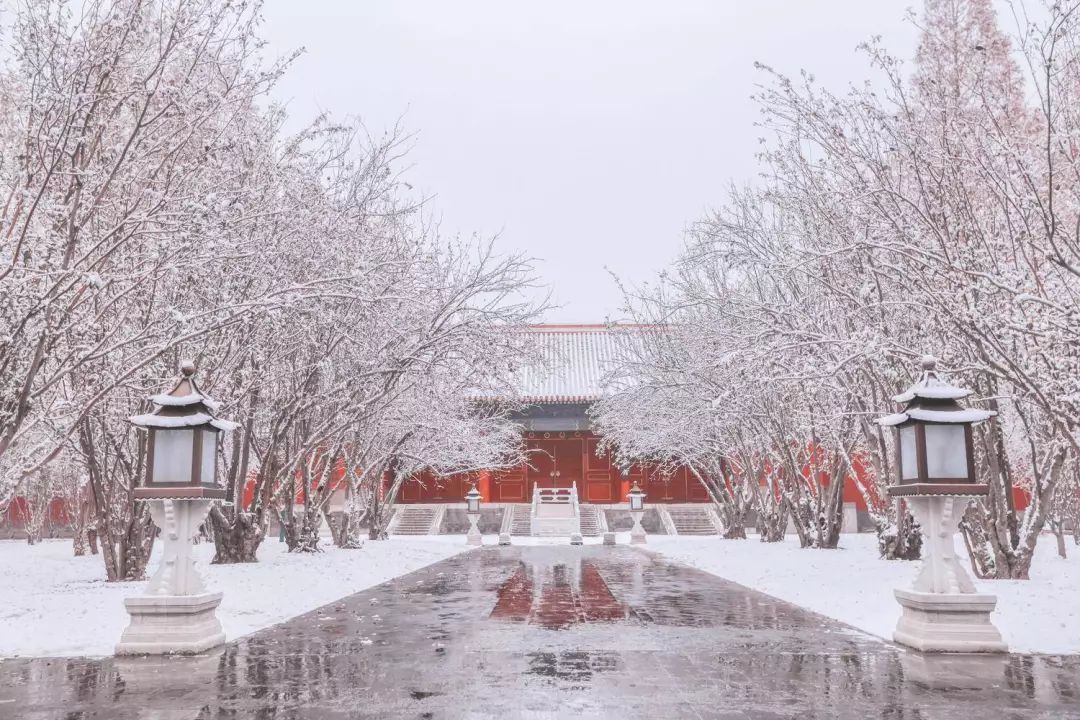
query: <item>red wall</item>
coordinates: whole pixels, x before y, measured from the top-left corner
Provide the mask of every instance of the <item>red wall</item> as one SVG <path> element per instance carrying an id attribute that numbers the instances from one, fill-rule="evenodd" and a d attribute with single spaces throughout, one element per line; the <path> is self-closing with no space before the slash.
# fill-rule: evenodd
<path id="1" fill-rule="evenodd" d="M 624 502 L 633 482 L 639 483 L 651 503 L 709 502 L 709 497 L 701 483 L 684 468 L 669 476 L 663 476 L 652 468 L 634 465 L 625 478 L 610 464 L 610 458 L 600 456 L 596 451 L 600 438 L 591 432 L 529 432 L 525 434 L 526 447 L 530 453 L 531 467 L 524 465 L 507 470 L 441 477 L 426 472 L 402 484 L 400 503 L 463 502 L 465 494 L 475 481 L 485 502 L 530 503 L 534 487 L 568 487 L 576 481 L 580 498 L 584 502 L 608 504 Z M 842 501 L 855 504 L 858 510 L 865 511 L 868 506 L 853 477 L 846 477 Z M 1016 487 L 1014 497 L 1017 510 L 1026 509 L 1029 499 L 1026 492 Z M 857 458 L 853 463 L 856 477 L 863 479 L 868 471 Z M 886 502 L 876 496 L 873 484 L 863 483 L 873 502 Z M 820 469 L 819 478 L 825 481 L 828 472 Z M 809 478 L 812 469 L 808 465 L 803 474 Z"/>
<path id="2" fill-rule="evenodd" d="M 486 502 L 530 502 L 534 487 L 567 487 L 576 482 L 581 501 L 595 503 L 623 503 L 633 482 L 638 482 L 646 493 L 649 502 L 705 502 L 709 498 L 701 484 L 684 469 L 671 476 L 664 476 L 648 468 L 633 466 L 625 478 L 612 465 L 609 458 L 600 456 L 597 451 L 600 438 L 591 432 L 530 432 L 525 434 L 526 447 L 530 454 L 530 465 L 523 465 L 507 470 L 477 473 L 472 477 L 457 475 L 440 478 L 426 472 L 403 484 L 399 502 L 461 502 L 474 479 Z"/>

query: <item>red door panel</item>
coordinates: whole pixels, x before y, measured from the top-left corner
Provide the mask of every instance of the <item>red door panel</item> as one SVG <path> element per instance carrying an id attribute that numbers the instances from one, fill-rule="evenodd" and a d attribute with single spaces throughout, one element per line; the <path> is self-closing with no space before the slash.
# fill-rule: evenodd
<path id="1" fill-rule="evenodd" d="M 583 440 L 579 438 L 558 439 L 555 443 L 555 487 L 569 487 L 574 483 L 581 491 L 584 479 L 584 455 Z"/>
<path id="2" fill-rule="evenodd" d="M 550 488 L 557 486 L 555 479 L 555 447 L 553 442 L 549 440 L 532 440 L 528 444 L 530 466 L 526 470 L 528 485 L 528 490 L 531 494 L 533 487 Z"/>
<path id="3" fill-rule="evenodd" d="M 526 491 L 526 484 L 525 473 L 516 471 L 501 474 L 493 479 L 492 490 L 494 502 L 525 502 L 530 499 Z"/>

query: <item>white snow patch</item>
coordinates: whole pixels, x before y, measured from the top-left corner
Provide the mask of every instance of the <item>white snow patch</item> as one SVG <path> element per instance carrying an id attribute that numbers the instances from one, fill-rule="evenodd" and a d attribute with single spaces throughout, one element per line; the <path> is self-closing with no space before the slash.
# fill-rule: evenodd
<path id="1" fill-rule="evenodd" d="M 201 403 L 212 410 L 217 410 L 221 404 L 207 396 L 195 393 L 179 396 L 175 396 L 165 393 L 155 395 L 150 398 L 151 402 L 161 406 L 182 407 Z"/>
<path id="2" fill-rule="evenodd" d="M 367 542 L 360 550 L 342 550 L 331 546 L 316 555 L 289 554 L 273 536 L 260 545 L 257 564 L 209 565 L 214 546 L 206 542 L 195 547 L 196 558 L 209 590 L 225 592 L 217 614 L 230 641 L 467 550 L 463 536 L 407 538 L 395 537 L 387 541 Z M 71 540 L 50 540 L 31 547 L 23 541 L 0 541 L 0 567 L 4 568 L 5 581 L 0 586 L 0 656 L 110 656 L 129 620 L 122 599 L 141 594 L 146 582 L 106 583 L 101 556 L 72 557 Z M 156 569 L 161 545 L 157 543 L 149 571 Z"/>
<path id="3" fill-rule="evenodd" d="M 132 424 L 142 427 L 167 428 L 177 428 L 194 427 L 208 424 L 222 431 L 232 431 L 239 427 L 238 423 L 231 421 L 216 418 L 204 413 L 196 413 L 189 415 L 168 416 L 150 413 L 132 416 L 128 418 Z"/>
<path id="4" fill-rule="evenodd" d="M 755 535 L 744 541 L 704 538 L 649 536 L 646 549 L 832 618 L 879 637 L 890 640 L 901 610 L 893 595 L 893 588 L 910 588 L 920 563 L 882 560 L 878 556 L 875 534 L 843 535 L 838 550 L 800 549 L 794 536 L 781 543 L 760 543 Z M 1080 653 L 1080 553 L 1070 540 L 1068 560 L 1057 557 L 1054 537 L 1047 535 L 1039 538 L 1029 580 L 975 580 L 978 591 L 998 595 L 998 604 L 992 618 L 1013 652 L 1053 654 Z M 964 553 L 958 537 L 958 549 Z"/>

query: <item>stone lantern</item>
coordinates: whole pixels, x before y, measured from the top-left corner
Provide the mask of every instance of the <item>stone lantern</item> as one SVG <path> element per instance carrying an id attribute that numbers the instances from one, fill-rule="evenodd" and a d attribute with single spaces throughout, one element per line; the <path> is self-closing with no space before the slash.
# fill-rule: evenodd
<path id="1" fill-rule="evenodd" d="M 948 383 L 937 373 L 935 359 L 925 355 L 921 361 L 921 376 L 908 390 L 892 399 L 905 405 L 901 412 L 878 419 L 878 424 L 895 429 L 898 467 L 896 483 L 888 489 L 891 497 L 903 498 L 922 530 L 924 559 L 912 590 L 895 589 L 894 593 L 903 610 L 893 637 L 896 642 L 928 652 L 1002 652 L 1008 649 L 989 617 L 996 604 L 996 596 L 976 593 L 972 580 L 957 558 L 953 535 L 971 498 L 987 494 L 989 488 L 976 480 L 972 427 L 995 416 L 993 411 L 963 407 L 959 402 L 972 392 Z"/>
<path id="2" fill-rule="evenodd" d="M 235 423 L 215 417 L 216 403 L 200 391 L 194 379 L 195 366 L 184 362 L 180 378 L 170 391 L 149 398 L 156 407 L 152 413 L 130 417 L 130 423 L 146 433 L 145 482 L 134 491 L 134 497 L 147 503 L 154 523 L 160 528 L 163 548 L 160 564 L 148 583 L 145 596 L 125 599 L 125 605 L 132 619 L 115 651 L 119 655 L 144 654 L 198 653 L 223 643 L 225 638 L 215 614 L 222 597 L 221 592 L 208 594 L 192 558 L 192 539 L 209 511 L 212 502 L 225 497 L 225 490 L 217 483 L 216 460 L 220 433 L 236 429 Z"/>
<path id="3" fill-rule="evenodd" d="M 467 515 L 470 524 L 470 528 L 467 534 L 467 544 L 478 546 L 482 544 L 482 537 L 478 527 L 478 522 L 480 515 L 480 511 L 482 496 L 474 483 L 471 488 L 466 494 L 465 498 L 467 506 Z"/>
<path id="4" fill-rule="evenodd" d="M 644 511 L 644 502 L 646 494 L 635 481 L 627 496 L 629 504 L 630 513 L 634 523 L 631 532 L 631 544 L 646 544 L 646 533 L 641 525 L 641 521 Z"/>

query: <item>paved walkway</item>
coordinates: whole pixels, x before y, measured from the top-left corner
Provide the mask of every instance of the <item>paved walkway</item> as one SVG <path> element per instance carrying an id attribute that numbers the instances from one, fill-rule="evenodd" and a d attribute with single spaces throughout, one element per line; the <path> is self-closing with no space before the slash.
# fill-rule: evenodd
<path id="1" fill-rule="evenodd" d="M 879 718 L 912 719 L 1080 718 L 1080 659 L 1021 656 L 924 660 L 832 621 L 701 572 L 624 547 L 562 547 L 488 548 L 456 557 L 245 638 L 213 654 L 198 658 L 0 661 L 0 718 L 205 720 L 243 717 L 302 719 L 363 718 Z"/>

